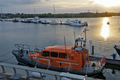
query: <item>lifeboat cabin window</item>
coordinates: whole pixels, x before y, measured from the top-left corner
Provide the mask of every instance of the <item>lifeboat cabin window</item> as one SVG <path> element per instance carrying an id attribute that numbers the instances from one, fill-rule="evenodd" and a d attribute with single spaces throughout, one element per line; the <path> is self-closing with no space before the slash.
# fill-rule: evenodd
<path id="1" fill-rule="evenodd" d="M 49 56 L 49 52 L 47 51 L 43 51 L 42 54 L 42 56 L 46 57 Z"/>
<path id="2" fill-rule="evenodd" d="M 51 52 L 51 57 L 58 57 L 58 53 L 56 52 Z"/>
<path id="3" fill-rule="evenodd" d="M 67 58 L 67 54 L 65 53 L 59 53 L 59 58 Z"/>

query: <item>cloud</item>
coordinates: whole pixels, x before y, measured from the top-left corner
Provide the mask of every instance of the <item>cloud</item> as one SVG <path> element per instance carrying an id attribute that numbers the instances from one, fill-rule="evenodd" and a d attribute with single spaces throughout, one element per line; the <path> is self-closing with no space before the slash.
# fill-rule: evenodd
<path id="1" fill-rule="evenodd" d="M 0 0 L 0 8 L 1 6 L 4 12 L 8 12 L 17 13 L 17 12 L 22 13 L 34 13 L 34 7 L 35 9 L 35 13 L 51 13 L 55 12 L 53 10 L 53 5 L 55 5 L 56 14 L 57 13 L 72 13 L 87 12 L 89 10 L 91 12 L 96 12 L 96 10 L 100 12 L 106 11 L 110 12 L 108 11 L 119 11 L 119 8 L 120 6 L 116 6 L 108 8 L 104 6 L 100 5 L 102 4 L 97 4 L 96 5 L 95 0 Z"/>
<path id="2" fill-rule="evenodd" d="M 44 1 L 51 1 L 49 0 L 0 0 L 0 7 L 6 7 L 4 6 L 8 7 L 6 6 L 19 5 L 26 5 L 33 4 Z"/>
<path id="3" fill-rule="evenodd" d="M 94 4 L 94 1 L 89 1 L 88 5 L 90 5 Z"/>

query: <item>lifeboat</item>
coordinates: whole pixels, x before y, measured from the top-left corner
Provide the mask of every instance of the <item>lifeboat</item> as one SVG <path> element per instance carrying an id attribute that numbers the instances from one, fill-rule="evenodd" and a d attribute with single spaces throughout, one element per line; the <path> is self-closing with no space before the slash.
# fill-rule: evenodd
<path id="1" fill-rule="evenodd" d="M 26 51 L 24 47 L 26 45 L 20 44 L 22 45 L 18 44 L 14 45 L 19 49 L 17 50 L 13 50 L 13 55 L 15 55 L 15 56 L 19 63 L 20 63 L 31 66 L 35 66 L 39 68 L 41 68 L 53 70 L 65 72 L 68 72 L 77 74 L 86 75 L 90 76 L 102 73 L 103 68 L 104 70 L 105 63 L 103 59 L 99 61 L 90 61 L 89 58 L 88 50 L 85 48 L 85 44 L 82 44 L 86 42 L 86 40 L 82 40 L 84 39 L 79 37 L 75 40 L 75 44 L 74 46 L 58 45 L 51 46 L 45 47 L 42 51 L 38 51 L 40 50 L 36 48 L 34 51 L 31 51 L 28 45 L 27 45 L 28 47 Z M 81 43 L 81 45 L 77 45 L 79 44 L 80 41 Z"/>

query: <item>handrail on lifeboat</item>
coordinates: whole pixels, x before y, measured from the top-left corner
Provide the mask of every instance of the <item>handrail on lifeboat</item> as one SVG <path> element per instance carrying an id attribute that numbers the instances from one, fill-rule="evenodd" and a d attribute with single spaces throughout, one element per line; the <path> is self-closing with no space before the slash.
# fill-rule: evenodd
<path id="1" fill-rule="evenodd" d="M 30 49 L 29 45 L 23 44 L 15 44 L 15 47 L 18 48 L 26 49 Z"/>
<path id="2" fill-rule="evenodd" d="M 24 49 L 22 50 L 27 49 L 30 51 L 30 49 L 29 45 L 23 44 L 15 44 L 15 47 L 19 50 Z"/>
<path id="3" fill-rule="evenodd" d="M 19 50 L 26 50 L 31 51 L 30 48 L 30 46 L 25 44 L 15 44 L 15 47 Z M 38 52 L 42 50 L 43 50 L 43 48 L 39 48 L 39 50 L 36 45 L 36 47 L 34 46 L 36 48 L 32 48 L 33 50 L 32 51 L 34 52 Z"/>

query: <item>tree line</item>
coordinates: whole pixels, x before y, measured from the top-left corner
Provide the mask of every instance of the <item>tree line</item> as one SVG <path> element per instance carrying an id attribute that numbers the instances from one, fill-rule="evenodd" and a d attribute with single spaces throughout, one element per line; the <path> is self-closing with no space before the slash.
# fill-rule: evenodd
<path id="1" fill-rule="evenodd" d="M 0 14 L 1 19 L 2 17 L 13 18 L 19 17 L 22 18 L 31 18 L 37 16 L 41 18 L 54 18 L 54 14 L 56 18 L 74 18 L 72 17 L 77 18 L 84 17 L 82 18 L 89 17 L 107 17 L 116 16 L 120 16 L 120 13 L 108 12 L 96 13 L 98 12 L 94 13 L 88 12 L 84 12 L 82 13 L 69 13 L 55 14 L 50 13 L 36 14 L 32 14 L 18 13 L 14 13 L 16 14 L 10 13 L 6 13 L 2 14 L 4 13 Z"/>

